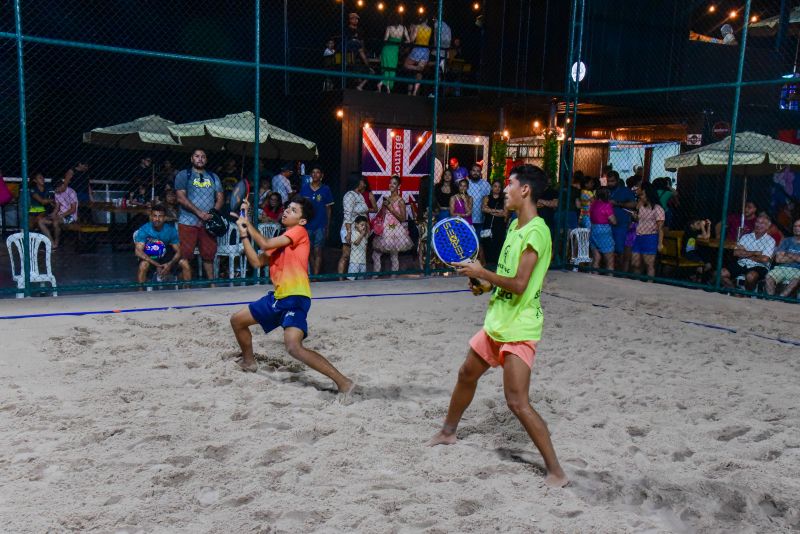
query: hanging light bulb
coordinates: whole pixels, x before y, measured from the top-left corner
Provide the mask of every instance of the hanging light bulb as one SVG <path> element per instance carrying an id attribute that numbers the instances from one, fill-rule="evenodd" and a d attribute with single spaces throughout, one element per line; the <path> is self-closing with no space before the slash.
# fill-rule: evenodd
<path id="1" fill-rule="evenodd" d="M 377 5 L 377 9 L 380 11 L 383 11 L 385 7 L 385 6 L 383 2 L 379 2 Z"/>

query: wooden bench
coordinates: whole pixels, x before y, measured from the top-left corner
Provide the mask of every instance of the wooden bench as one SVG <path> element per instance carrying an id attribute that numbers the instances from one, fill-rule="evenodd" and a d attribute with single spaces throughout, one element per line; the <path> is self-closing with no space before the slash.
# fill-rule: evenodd
<path id="1" fill-rule="evenodd" d="M 73 232 L 77 233 L 76 247 L 76 251 L 80 253 L 93 251 L 97 245 L 97 239 L 100 234 L 107 234 L 109 231 L 109 227 L 104 225 L 73 223 L 63 226 L 64 231 Z"/>

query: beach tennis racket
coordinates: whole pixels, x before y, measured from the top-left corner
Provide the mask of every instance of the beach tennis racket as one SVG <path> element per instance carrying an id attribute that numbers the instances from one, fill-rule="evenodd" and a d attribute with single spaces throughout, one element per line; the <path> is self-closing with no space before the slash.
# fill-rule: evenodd
<path id="1" fill-rule="evenodd" d="M 451 267 L 453 263 L 469 260 L 474 261 L 478 255 L 479 247 L 478 237 L 473 227 L 463 219 L 455 217 L 451 217 L 442 220 L 435 224 L 432 230 L 432 244 L 435 255 L 445 264 Z M 477 290 L 477 294 L 483 293 L 480 281 L 474 278 L 469 279 Z"/>

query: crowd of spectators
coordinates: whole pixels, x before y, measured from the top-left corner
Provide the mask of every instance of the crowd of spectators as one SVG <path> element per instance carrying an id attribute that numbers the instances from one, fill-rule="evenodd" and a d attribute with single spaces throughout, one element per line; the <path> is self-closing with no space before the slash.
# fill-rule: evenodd
<path id="1" fill-rule="evenodd" d="M 746 202 L 742 213 L 730 213 L 726 220 L 725 240 L 721 243 L 722 223 L 713 224 L 707 219 L 691 218 L 684 224 L 677 223 L 679 200 L 669 178 L 661 177 L 649 182 L 636 173 L 623 183 L 616 171 L 606 168 L 602 179 L 584 176 L 579 171 L 575 173 L 572 183 L 574 204 L 567 216 L 567 228 L 590 228 L 590 246 L 593 268 L 645 274 L 651 277 L 656 275 L 659 258 L 665 257 L 665 236 L 680 243 L 679 250 L 670 251 L 671 255 L 693 261 L 689 278 L 694 282 L 709 283 L 714 279 L 717 254 L 720 247 L 724 249 L 724 263 L 720 276 L 723 286 L 729 288 L 739 287 L 751 291 L 764 291 L 771 295 L 791 296 L 796 294 L 800 283 L 800 214 L 792 203 L 788 202 L 777 211 L 776 221 L 752 201 Z"/>
<path id="2" fill-rule="evenodd" d="M 326 42 L 323 52 L 323 67 L 330 69 L 335 68 L 341 51 L 336 48 L 344 46 L 344 59 L 347 70 L 382 75 L 382 79 L 375 84 L 376 91 L 391 93 L 395 88 L 395 79 L 399 72 L 417 81 L 408 85 L 408 95 L 420 94 L 421 80 L 434 77 L 434 67 L 440 70 L 441 78 L 451 80 L 460 79 L 466 69 L 460 38 L 453 35 L 451 28 L 445 21 L 429 17 L 423 10 L 412 24 L 405 25 L 398 13 L 389 14 L 380 50 L 368 50 L 359 14 L 354 12 L 348 14 L 344 38 L 331 38 Z M 355 89 L 362 90 L 366 88 L 368 79 L 356 79 Z M 329 79 L 325 79 L 323 90 L 332 90 L 335 84 Z M 438 37 L 440 54 L 436 55 Z"/>

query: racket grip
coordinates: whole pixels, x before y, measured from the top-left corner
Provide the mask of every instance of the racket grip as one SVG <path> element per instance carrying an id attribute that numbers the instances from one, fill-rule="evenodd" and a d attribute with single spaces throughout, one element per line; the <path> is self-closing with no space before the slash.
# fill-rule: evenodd
<path id="1" fill-rule="evenodd" d="M 473 286 L 472 291 L 474 295 L 480 295 L 484 293 L 481 282 L 478 279 L 470 277 L 469 279 L 472 285 Z"/>

